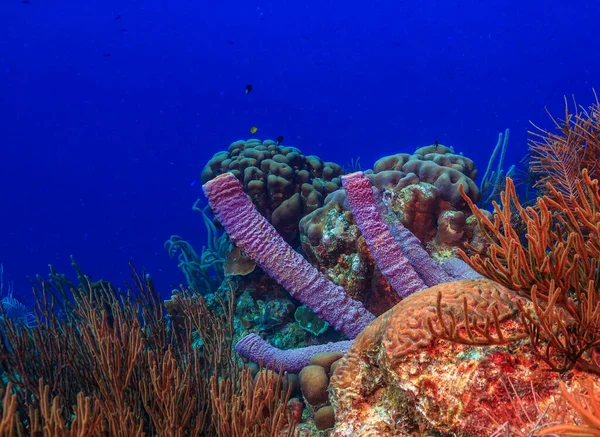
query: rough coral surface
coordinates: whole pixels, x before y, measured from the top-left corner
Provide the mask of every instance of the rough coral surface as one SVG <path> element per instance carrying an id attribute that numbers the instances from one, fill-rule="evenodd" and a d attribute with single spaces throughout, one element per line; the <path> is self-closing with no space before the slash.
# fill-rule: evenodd
<path id="1" fill-rule="evenodd" d="M 270 140 L 261 141 L 256 138 L 245 141 L 237 141 L 231 144 L 227 151 L 218 152 L 211 158 L 202 171 L 201 178 L 203 184 L 223 173 L 230 172 L 237 177 L 259 211 L 278 231 L 289 242 L 297 236 L 297 226 L 300 218 L 321 206 L 326 195 L 340 188 L 341 182 L 339 178 L 343 172 L 341 167 L 334 163 L 324 161 L 313 155 L 304 156 L 297 148 L 280 145 Z"/>
<path id="2" fill-rule="evenodd" d="M 472 280 L 442 284 L 416 293 L 405 299 L 366 328 L 337 366 L 330 382 L 331 399 L 336 415 L 335 436 L 404 436 L 449 435 L 472 436 L 490 435 L 504 426 L 527 435 L 542 412 L 547 411 L 540 423 L 548 423 L 554 420 L 573 420 L 574 411 L 557 403 L 559 375 L 551 372 L 528 348 L 529 337 L 485 345 L 463 344 L 435 338 L 427 322 L 441 330 L 437 310 L 438 293 L 442 295 L 440 307 L 443 319 L 448 324 L 453 314 L 462 336 L 468 338 L 464 323 L 464 299 L 468 308 L 469 320 L 483 320 L 493 314 L 494 308 L 498 312 L 499 326 L 505 340 L 512 336 L 521 336 L 523 327 L 519 322 L 515 300 L 528 304 L 513 292 L 489 280 Z M 580 390 L 584 375 L 575 371 L 561 379 L 573 389 Z M 499 335 L 492 326 L 490 333 L 497 339 Z"/>
<path id="3" fill-rule="evenodd" d="M 360 300 L 370 312 L 376 315 L 383 313 L 400 301 L 400 297 L 392 288 L 377 267 L 364 238 L 361 234 L 346 199 L 344 190 L 340 190 L 332 194 L 324 207 L 318 209 L 300 221 L 300 232 L 303 251 L 308 260 L 327 276 L 330 280 L 343 287 L 352 298 Z"/>

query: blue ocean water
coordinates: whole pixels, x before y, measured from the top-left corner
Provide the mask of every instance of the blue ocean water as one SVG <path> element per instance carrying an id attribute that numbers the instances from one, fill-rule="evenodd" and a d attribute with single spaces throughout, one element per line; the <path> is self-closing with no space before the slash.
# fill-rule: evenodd
<path id="1" fill-rule="evenodd" d="M 506 165 L 518 162 L 526 152 L 529 121 L 551 127 L 545 108 L 558 115 L 564 110 L 563 96 L 575 95 L 584 107 L 591 101 L 600 76 L 598 10 L 596 2 L 520 1 L 314 1 L 292 2 L 270 1 L 89 1 L 1 0 L 0 11 L 0 260 L 4 264 L 5 278 L 14 282 L 15 296 L 27 302 L 31 286 L 28 278 L 47 273 L 49 263 L 64 272 L 71 272 L 69 254 L 95 279 L 109 279 L 118 284 L 129 277 L 128 260 L 152 274 L 163 294 L 185 280 L 162 246 L 171 234 L 180 234 L 200 250 L 206 233 L 200 215 L 190 209 L 201 193 L 199 174 L 207 160 L 235 140 L 249 138 L 252 125 L 259 129 L 254 136 L 261 139 L 284 137 L 284 143 L 343 165 L 360 155 L 363 168 L 369 168 L 376 159 L 440 141 L 475 160 L 482 174 L 499 132 L 512 129 Z M 246 94 L 245 85 L 252 84 L 252 93 Z"/>

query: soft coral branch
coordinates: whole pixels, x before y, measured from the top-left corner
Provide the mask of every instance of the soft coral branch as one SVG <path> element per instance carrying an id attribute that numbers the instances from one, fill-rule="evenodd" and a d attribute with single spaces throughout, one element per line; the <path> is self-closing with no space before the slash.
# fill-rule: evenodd
<path id="1" fill-rule="evenodd" d="M 461 186 L 461 192 L 490 243 L 487 253 L 470 256 L 460 250 L 464 260 L 483 275 L 513 289 L 520 291 L 531 299 L 534 307 L 532 311 L 520 308 L 523 322 L 530 332 L 533 347 L 554 370 L 566 370 L 574 366 L 600 374 L 600 363 L 594 355 L 594 349 L 600 345 L 600 274 L 598 270 L 600 263 L 600 196 L 597 179 L 593 181 L 585 168 L 575 184 L 576 198 L 574 194 L 567 197 L 550 183 L 547 187 L 548 194 L 538 199 L 535 207 L 523 207 L 518 201 L 513 181 L 507 177 L 506 190 L 501 195 L 501 206 L 494 202 L 495 214 L 491 220 L 465 196 Z M 513 214 L 518 214 L 526 226 L 525 243 L 512 226 Z"/>
<path id="2" fill-rule="evenodd" d="M 579 195 L 576 183 L 580 178 L 581 172 L 585 167 L 592 178 L 599 178 L 600 172 L 598 165 L 598 156 L 600 156 L 600 105 L 596 94 L 596 102 L 587 109 L 579 107 L 574 99 L 574 111 L 570 111 L 566 97 L 565 100 L 565 115 L 563 120 L 556 119 L 549 114 L 557 130 L 555 132 L 541 128 L 532 123 L 537 131 L 529 133 L 534 137 L 529 141 L 530 169 L 539 176 L 535 186 L 544 193 L 548 193 L 547 184 L 552 183 L 556 190 L 566 196 L 567 203 L 571 204 L 571 198 L 578 199 Z"/>

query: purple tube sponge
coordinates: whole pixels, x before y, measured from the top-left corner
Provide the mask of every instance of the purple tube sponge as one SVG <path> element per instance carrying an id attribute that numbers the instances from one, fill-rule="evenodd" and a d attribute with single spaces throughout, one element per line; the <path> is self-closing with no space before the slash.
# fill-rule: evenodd
<path id="1" fill-rule="evenodd" d="M 428 287 L 431 287 L 443 283 L 455 281 L 457 279 L 449 274 L 438 262 L 431 258 L 427 251 L 422 247 L 420 242 L 416 236 L 408 229 L 399 222 L 389 224 L 390 230 L 396 241 L 401 245 L 403 252 L 409 261 L 414 270 Z"/>
<path id="2" fill-rule="evenodd" d="M 451 281 L 479 279 L 485 279 L 485 277 L 479 274 L 461 259 L 455 258 L 449 258 L 441 263 L 441 267 L 443 268 L 446 273 L 452 277 Z"/>
<path id="3" fill-rule="evenodd" d="M 342 287 L 333 283 L 289 246 L 273 227 L 255 208 L 244 192 L 238 179 L 232 173 L 224 173 L 203 185 L 204 192 L 214 213 L 232 241 L 240 248 L 294 297 L 308 307 L 337 330 L 344 333 L 348 338 L 354 338 L 375 318 L 360 302 L 350 298 Z"/>
<path id="4" fill-rule="evenodd" d="M 353 341 L 343 341 L 288 350 L 281 350 L 271 345 L 256 334 L 249 334 L 241 339 L 235 346 L 235 350 L 242 356 L 253 362 L 258 363 L 262 360 L 264 364 L 271 363 L 275 360 L 277 364 L 283 365 L 284 370 L 288 372 L 297 373 L 308 365 L 313 356 L 319 353 L 326 352 L 335 352 L 346 353 Z"/>
<path id="5" fill-rule="evenodd" d="M 380 213 L 374 196 L 372 184 L 362 172 L 356 172 L 342 177 L 342 182 L 350 205 L 358 226 L 367 243 L 374 258 L 383 275 L 400 297 L 404 298 L 427 287 L 426 285 L 413 268 L 405 255 L 401 246 L 395 239 Z"/>

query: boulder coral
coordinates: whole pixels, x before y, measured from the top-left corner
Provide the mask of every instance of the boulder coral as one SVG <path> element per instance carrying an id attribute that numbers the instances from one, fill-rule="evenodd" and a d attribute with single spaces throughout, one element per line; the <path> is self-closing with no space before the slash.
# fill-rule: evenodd
<path id="1" fill-rule="evenodd" d="M 340 188 L 343 169 L 333 162 L 326 162 L 313 155 L 303 155 L 299 149 L 280 145 L 271 140 L 248 139 L 250 140 L 233 142 L 227 150 L 216 153 L 205 166 L 201 174 L 202 183 L 204 184 L 221 174 L 229 172 L 235 175 L 242 184 L 245 191 L 259 211 L 277 230 L 289 242 L 297 237 L 298 220 L 307 214 L 322 206 L 324 198 L 330 193 Z"/>
<path id="2" fill-rule="evenodd" d="M 474 181 L 477 176 L 477 168 L 472 160 L 462 155 L 454 153 L 454 149 L 441 145 L 430 145 L 416 150 L 413 154 L 401 153 L 382 158 L 375 162 L 373 169 L 375 175 L 388 171 L 394 171 L 399 172 L 400 180 L 407 175 L 412 174 L 418 178 L 418 182 L 425 182 L 434 186 L 439 190 L 442 200 L 449 202 L 452 207 L 459 210 L 464 208 L 465 203 L 458 190 L 459 186 L 463 185 L 466 193 L 475 203 L 479 200 L 480 192 Z"/>

